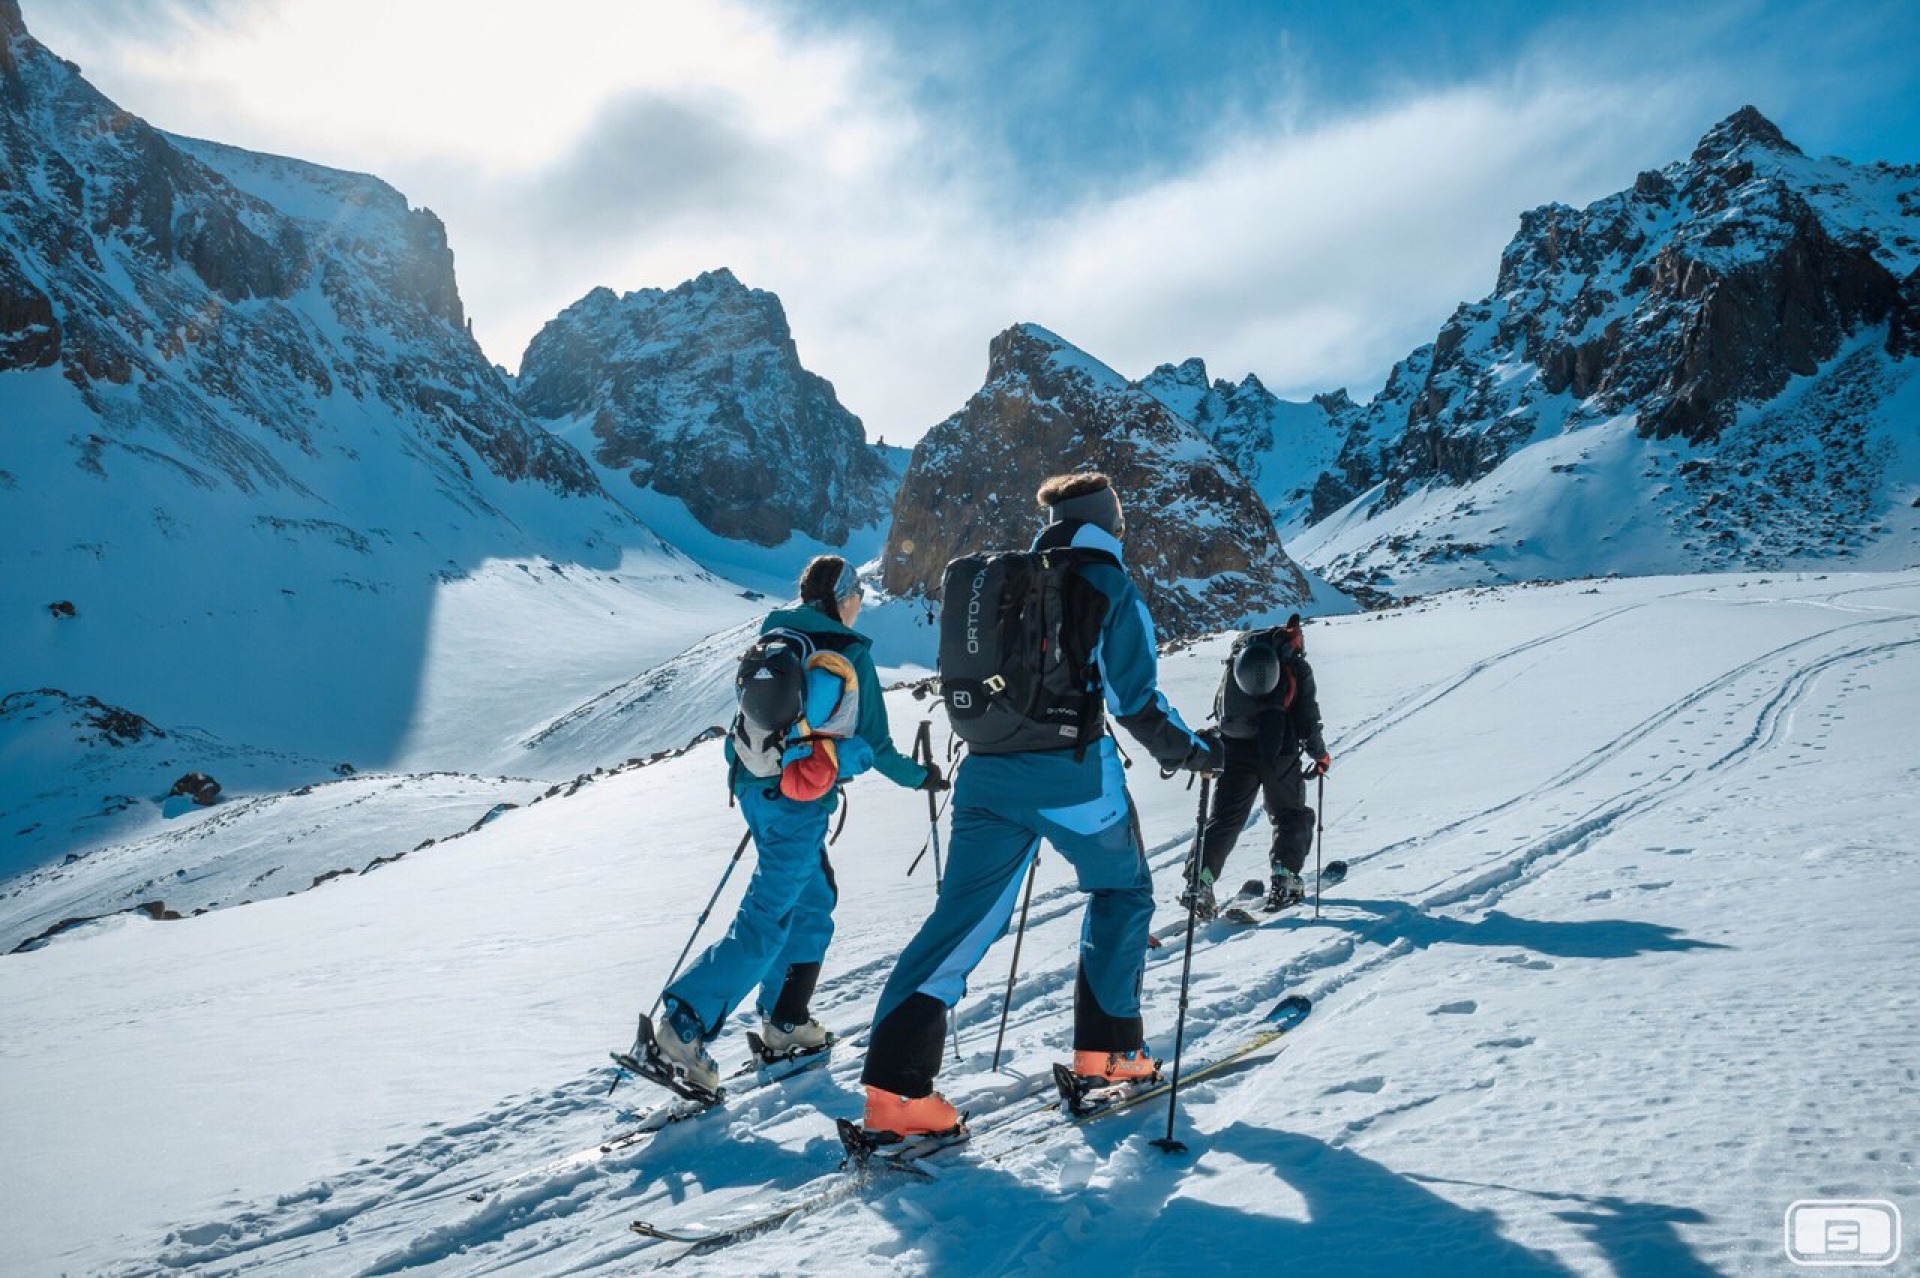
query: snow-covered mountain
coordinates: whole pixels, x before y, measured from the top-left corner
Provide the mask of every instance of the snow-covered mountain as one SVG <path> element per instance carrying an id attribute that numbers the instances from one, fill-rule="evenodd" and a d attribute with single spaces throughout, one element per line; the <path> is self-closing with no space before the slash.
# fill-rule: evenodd
<path id="1" fill-rule="evenodd" d="M 841 1173 L 832 1119 L 859 1114 L 866 1025 L 893 960 L 934 903 L 930 864 L 905 874 L 927 832 L 924 796 L 862 778 L 834 858 L 841 900 L 815 1009 L 844 1039 L 824 1068 L 770 1086 L 744 1074 L 721 1109 L 600 1155 L 600 1144 L 663 1098 L 629 1082 L 609 1098 L 605 1050 L 624 1046 L 712 897 L 741 829 L 722 797 L 719 743 L 507 810 L 470 834 L 308 893 L 165 923 L 134 914 L 70 930 L 34 952 L 1 956 L 0 1268 L 9 1273 L 634 1274 L 677 1260 L 673 1273 L 947 1275 L 1223 1272 L 1553 1278 L 1616 1275 L 1788 1274 L 1781 1221 L 1797 1200 L 1888 1199 L 1914 1219 L 1920 1184 L 1911 1097 L 1920 1044 L 1911 708 L 1920 696 L 1920 573 L 1642 579 L 1466 591 L 1308 628 L 1333 750 L 1323 850 L 1354 868 L 1321 903 L 1251 929 L 1205 928 L 1193 947 L 1184 1068 L 1237 1040 L 1284 994 L 1310 995 L 1313 1015 L 1278 1048 L 1181 1090 L 1175 1132 L 1189 1154 L 1163 1154 L 1165 1101 L 1082 1129 L 1041 1113 L 993 1131 L 1013 1096 L 1042 1089 L 1069 1049 L 1083 900 L 1069 865 L 1043 851 L 1012 987 L 1013 936 L 996 942 L 958 1006 L 958 1048 L 938 1082 L 976 1121 L 975 1145 L 935 1160 L 930 1181 L 892 1175 L 723 1253 L 701 1256 L 627 1232 L 635 1218 L 693 1231 Z M 1193 793 L 1138 766 L 1130 775 L 1165 928 L 1194 827 Z M 1175 943 L 1149 955 L 1142 994 L 1150 1045 L 1171 1054 L 1184 956 Z M 1164 658 L 1167 696 L 1190 714 L 1211 700 L 1226 642 L 1216 637 Z M 378 831 L 393 811 L 340 803 L 327 837 Z M 1253 826 L 1227 866 L 1234 879 L 1263 871 L 1264 824 Z M 304 815 L 291 803 L 257 812 L 258 834 L 305 835 Z M 714 901 L 702 943 L 725 927 L 750 865 Z M 888 694 L 897 737 L 908 740 L 925 703 Z M 739 1016 L 714 1048 L 728 1070 L 746 1057 Z"/>
<path id="2" fill-rule="evenodd" d="M 1345 414 L 1347 435 L 1338 461 L 1312 484 L 1314 528 L 1293 540 L 1294 551 L 1342 585 L 1396 593 L 1511 579 L 1818 564 L 1907 565 L 1920 555 L 1920 169 L 1807 157 L 1750 107 L 1709 130 L 1689 159 L 1641 175 L 1631 188 L 1579 210 L 1558 204 L 1528 212 L 1503 256 L 1494 293 L 1455 312 L 1434 342 L 1408 356 L 1372 403 Z"/>
<path id="3" fill-rule="evenodd" d="M 807 557 L 828 549 L 864 562 L 877 549 L 898 474 L 888 454 L 867 442 L 861 420 L 840 404 L 830 383 L 803 367 L 781 303 L 773 293 L 747 287 L 722 268 L 668 290 L 644 289 L 623 295 L 597 288 L 544 326 L 526 349 L 515 388 L 520 405 L 591 457 L 612 490 L 623 495 L 663 535 L 710 566 L 742 578 L 771 572 L 790 581 Z"/>
<path id="4" fill-rule="evenodd" d="M 0 539 L 7 547 L 0 585 L 0 747 L 7 764 L 0 800 L 13 844 L 0 874 L 169 824 L 177 831 L 208 817 L 170 811 L 166 791 L 184 771 L 215 773 L 230 799 L 334 778 L 338 767 L 528 773 L 525 751 L 501 750 L 498 726 L 520 734 L 750 613 L 753 604 L 666 546 L 602 487 L 589 461 L 528 418 L 467 331 L 445 234 L 436 218 L 375 178 L 161 133 L 115 106 L 26 32 L 17 3 L 0 2 Z M 88 725 L 103 716 L 148 727 L 136 741 L 108 741 Z"/>
<path id="5" fill-rule="evenodd" d="M 1354 407 L 1344 391 L 1331 392 L 1304 403 L 1280 400 L 1250 372 L 1237 384 L 1225 379 L 1209 380 L 1204 361 L 1192 357 L 1178 365 L 1163 364 L 1138 383 L 1139 387 L 1207 435 L 1245 477 L 1269 509 L 1284 539 L 1303 526 L 1312 508 L 1312 481 L 1337 461 L 1344 439 L 1344 420 Z"/>
<path id="6" fill-rule="evenodd" d="M 963 552 L 1027 547 L 1040 524 L 1033 494 L 1047 476 L 1082 468 L 1111 474 L 1128 512 L 1127 551 L 1133 573 L 1162 636 L 1192 635 L 1304 606 L 1313 596 L 1311 584 L 1281 545 L 1270 514 L 1244 477 L 1201 430 L 1105 365 L 1038 325 L 1022 323 L 992 340 L 986 381 L 963 408 L 923 436 L 899 491 L 883 561 L 883 585 L 902 598 L 937 592 L 946 563 Z"/>

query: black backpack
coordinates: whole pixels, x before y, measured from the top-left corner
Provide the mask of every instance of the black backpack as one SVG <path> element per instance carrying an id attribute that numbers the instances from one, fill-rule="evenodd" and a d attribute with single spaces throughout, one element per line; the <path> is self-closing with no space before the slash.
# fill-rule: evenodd
<path id="1" fill-rule="evenodd" d="M 938 657 L 941 687 L 954 731 L 974 753 L 991 754 L 1072 749 L 1080 753 L 1105 730 L 1100 681 L 1094 658 L 1108 599 L 1072 568 L 1093 562 L 1121 566 L 1113 554 L 1092 548 L 1072 548 L 964 556 L 949 563 L 944 574 Z"/>
<path id="2" fill-rule="evenodd" d="M 806 661 L 816 652 L 814 638 L 797 630 L 777 629 L 759 635 L 738 661 L 735 683 L 738 710 L 730 730 L 738 765 L 753 776 L 768 778 L 780 776 L 782 753 L 788 733 L 804 710 Z"/>
<path id="3" fill-rule="evenodd" d="M 1294 667 L 1297 654 L 1287 627 L 1273 627 L 1247 632 L 1234 642 L 1225 663 L 1226 667 L 1216 699 L 1215 715 L 1224 736 L 1254 737 L 1257 717 L 1264 712 L 1289 711 L 1298 691 L 1298 680 Z M 1267 692 L 1256 694 L 1244 687 L 1240 675 L 1245 667 L 1254 663 L 1244 660 L 1251 655 L 1278 663 L 1278 679 Z"/>

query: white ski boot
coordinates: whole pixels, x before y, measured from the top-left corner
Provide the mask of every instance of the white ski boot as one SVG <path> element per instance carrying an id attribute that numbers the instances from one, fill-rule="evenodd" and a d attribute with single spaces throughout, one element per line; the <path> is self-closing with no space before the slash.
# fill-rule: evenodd
<path id="1" fill-rule="evenodd" d="M 696 1020 L 682 1013 L 679 1017 L 663 1010 L 655 1026 L 652 1049 L 655 1061 L 696 1089 L 718 1094 L 721 1084 L 721 1076 L 715 1062 L 705 1049 Z"/>
<path id="2" fill-rule="evenodd" d="M 801 1024 L 790 1025 L 763 1018 L 760 1039 L 763 1057 L 773 1059 L 811 1054 L 827 1047 L 834 1041 L 834 1035 L 816 1020 L 810 1018 Z"/>

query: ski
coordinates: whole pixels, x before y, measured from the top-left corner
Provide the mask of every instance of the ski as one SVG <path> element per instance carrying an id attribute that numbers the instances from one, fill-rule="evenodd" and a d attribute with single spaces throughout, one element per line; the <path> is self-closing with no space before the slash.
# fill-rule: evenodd
<path id="1" fill-rule="evenodd" d="M 1244 882 L 1242 888 L 1215 910 L 1213 914 L 1204 916 L 1188 913 L 1184 913 L 1165 927 L 1149 932 L 1148 943 L 1150 949 L 1164 948 L 1168 943 L 1183 938 L 1190 926 L 1201 927 L 1223 920 L 1229 910 L 1238 911 L 1258 904 L 1264 900 L 1266 889 L 1265 881 L 1250 878 Z"/>
<path id="2" fill-rule="evenodd" d="M 946 1136 L 910 1142 L 900 1146 L 872 1145 L 858 1126 L 844 1119 L 837 1122 L 846 1156 L 840 1169 L 794 1190 L 791 1197 L 723 1226 L 702 1232 L 674 1230 L 641 1219 L 627 1226 L 635 1234 L 689 1247 L 688 1255 L 710 1252 L 766 1232 L 802 1215 L 854 1197 L 876 1182 L 879 1173 L 905 1172 L 907 1178 L 925 1180 L 934 1178 L 918 1163 L 956 1148 L 970 1149 L 982 1162 L 993 1162 L 1057 1136 L 1058 1128 L 1051 1125 L 1038 1132 L 1027 1130 L 1027 1120 L 1051 1113 L 1062 1113 L 1068 1126 L 1079 1127 L 1132 1109 L 1169 1091 L 1172 1080 L 1163 1078 L 1130 1085 L 1119 1095 L 1083 1113 L 1070 1113 L 1066 1097 L 1057 1091 L 1030 1105 L 1017 1105 L 1020 1095 L 1008 1099 L 1013 1108 L 989 1111 L 983 1123 Z M 1262 1019 L 1258 1028 L 1219 1055 L 1182 1070 L 1182 1088 L 1226 1071 L 1282 1038 L 1307 1018 L 1313 1003 L 1303 995 L 1290 995 L 1280 1000 Z M 865 1157 L 855 1157 L 855 1144 L 868 1149 Z"/>
<path id="3" fill-rule="evenodd" d="M 481 1202 L 496 1193 L 522 1183 L 546 1179 L 586 1167 L 640 1145 L 666 1127 L 701 1116 L 716 1106 L 712 1102 L 685 1100 L 665 1102 L 640 1113 L 633 1124 L 595 1144 L 555 1158 L 467 1193 L 468 1201 Z M 830 1032 L 828 1042 L 820 1048 L 779 1053 L 769 1051 L 757 1033 L 747 1032 L 751 1055 L 728 1075 L 729 1081 L 755 1075 L 743 1094 L 793 1078 L 830 1062 L 830 1048 L 839 1038 Z M 632 1058 L 630 1053 L 612 1054 L 622 1071 L 635 1072 L 620 1057 Z"/>
<path id="4" fill-rule="evenodd" d="M 1269 910 L 1263 905 L 1265 894 L 1263 890 L 1255 895 L 1253 901 L 1243 905 L 1238 896 L 1229 907 L 1221 910 L 1219 916 L 1222 921 L 1244 926 L 1257 924 L 1283 911 Z M 1349 864 L 1341 859 L 1325 864 L 1320 873 L 1318 883 L 1322 889 L 1340 884 L 1346 879 Z M 1260 904 L 1260 911 L 1257 915 L 1253 908 L 1255 904 Z"/>
<path id="5" fill-rule="evenodd" d="M 933 1177 L 915 1164 L 932 1155 L 966 1143 L 972 1135 L 964 1123 L 953 1132 L 880 1144 L 849 1120 L 839 1119 L 837 1125 L 845 1155 L 839 1172 L 827 1186 L 719 1228 L 705 1231 L 672 1230 L 643 1220 L 633 1220 L 628 1227 L 631 1232 L 645 1237 L 688 1246 L 687 1256 L 715 1250 L 772 1230 L 796 1217 L 860 1194 L 879 1177 L 893 1172 L 924 1181 Z"/>
<path id="6" fill-rule="evenodd" d="M 1304 995 L 1290 995 L 1280 1000 L 1262 1019 L 1261 1027 L 1220 1054 L 1182 1069 L 1178 1083 L 1183 1090 L 1194 1084 L 1225 1072 L 1277 1042 L 1307 1019 L 1312 1009 L 1312 1001 Z M 1063 1109 L 1065 1125 L 1077 1128 L 1128 1111 L 1167 1094 L 1175 1084 L 1165 1075 L 1138 1084 L 1098 1090 L 1113 1093 L 1081 1112 L 1074 1112 L 1063 1099 L 1053 1107 Z M 982 1151 L 982 1161 L 992 1162 L 1050 1139 L 1054 1131 L 1043 1131 Z"/>
<path id="7" fill-rule="evenodd" d="M 550 1179 L 590 1166 L 625 1150 L 641 1145 L 664 1128 L 705 1114 L 712 1106 L 668 1102 L 644 1112 L 635 1124 L 592 1146 L 564 1155 L 469 1192 L 466 1197 L 471 1202 L 483 1202 L 493 1195 L 519 1184 Z"/>

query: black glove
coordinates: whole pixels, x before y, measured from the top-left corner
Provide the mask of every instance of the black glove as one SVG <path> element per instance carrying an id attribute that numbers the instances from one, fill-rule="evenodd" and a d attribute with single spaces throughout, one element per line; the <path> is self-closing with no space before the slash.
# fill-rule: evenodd
<path id="1" fill-rule="evenodd" d="M 1303 770 L 1303 775 L 1308 778 L 1323 777 L 1330 771 L 1330 755 L 1323 749 L 1321 753 L 1312 757 L 1310 762 Z"/>
<path id="2" fill-rule="evenodd" d="M 925 764 L 926 772 L 925 778 L 914 788 L 932 793 L 936 793 L 947 790 L 951 787 L 951 782 L 944 777 L 935 763 L 929 761 Z"/>
<path id="3" fill-rule="evenodd" d="M 1220 771 L 1225 757 L 1217 730 L 1208 729 L 1196 734 L 1196 743 L 1179 766 L 1185 770 L 1204 773 Z"/>

